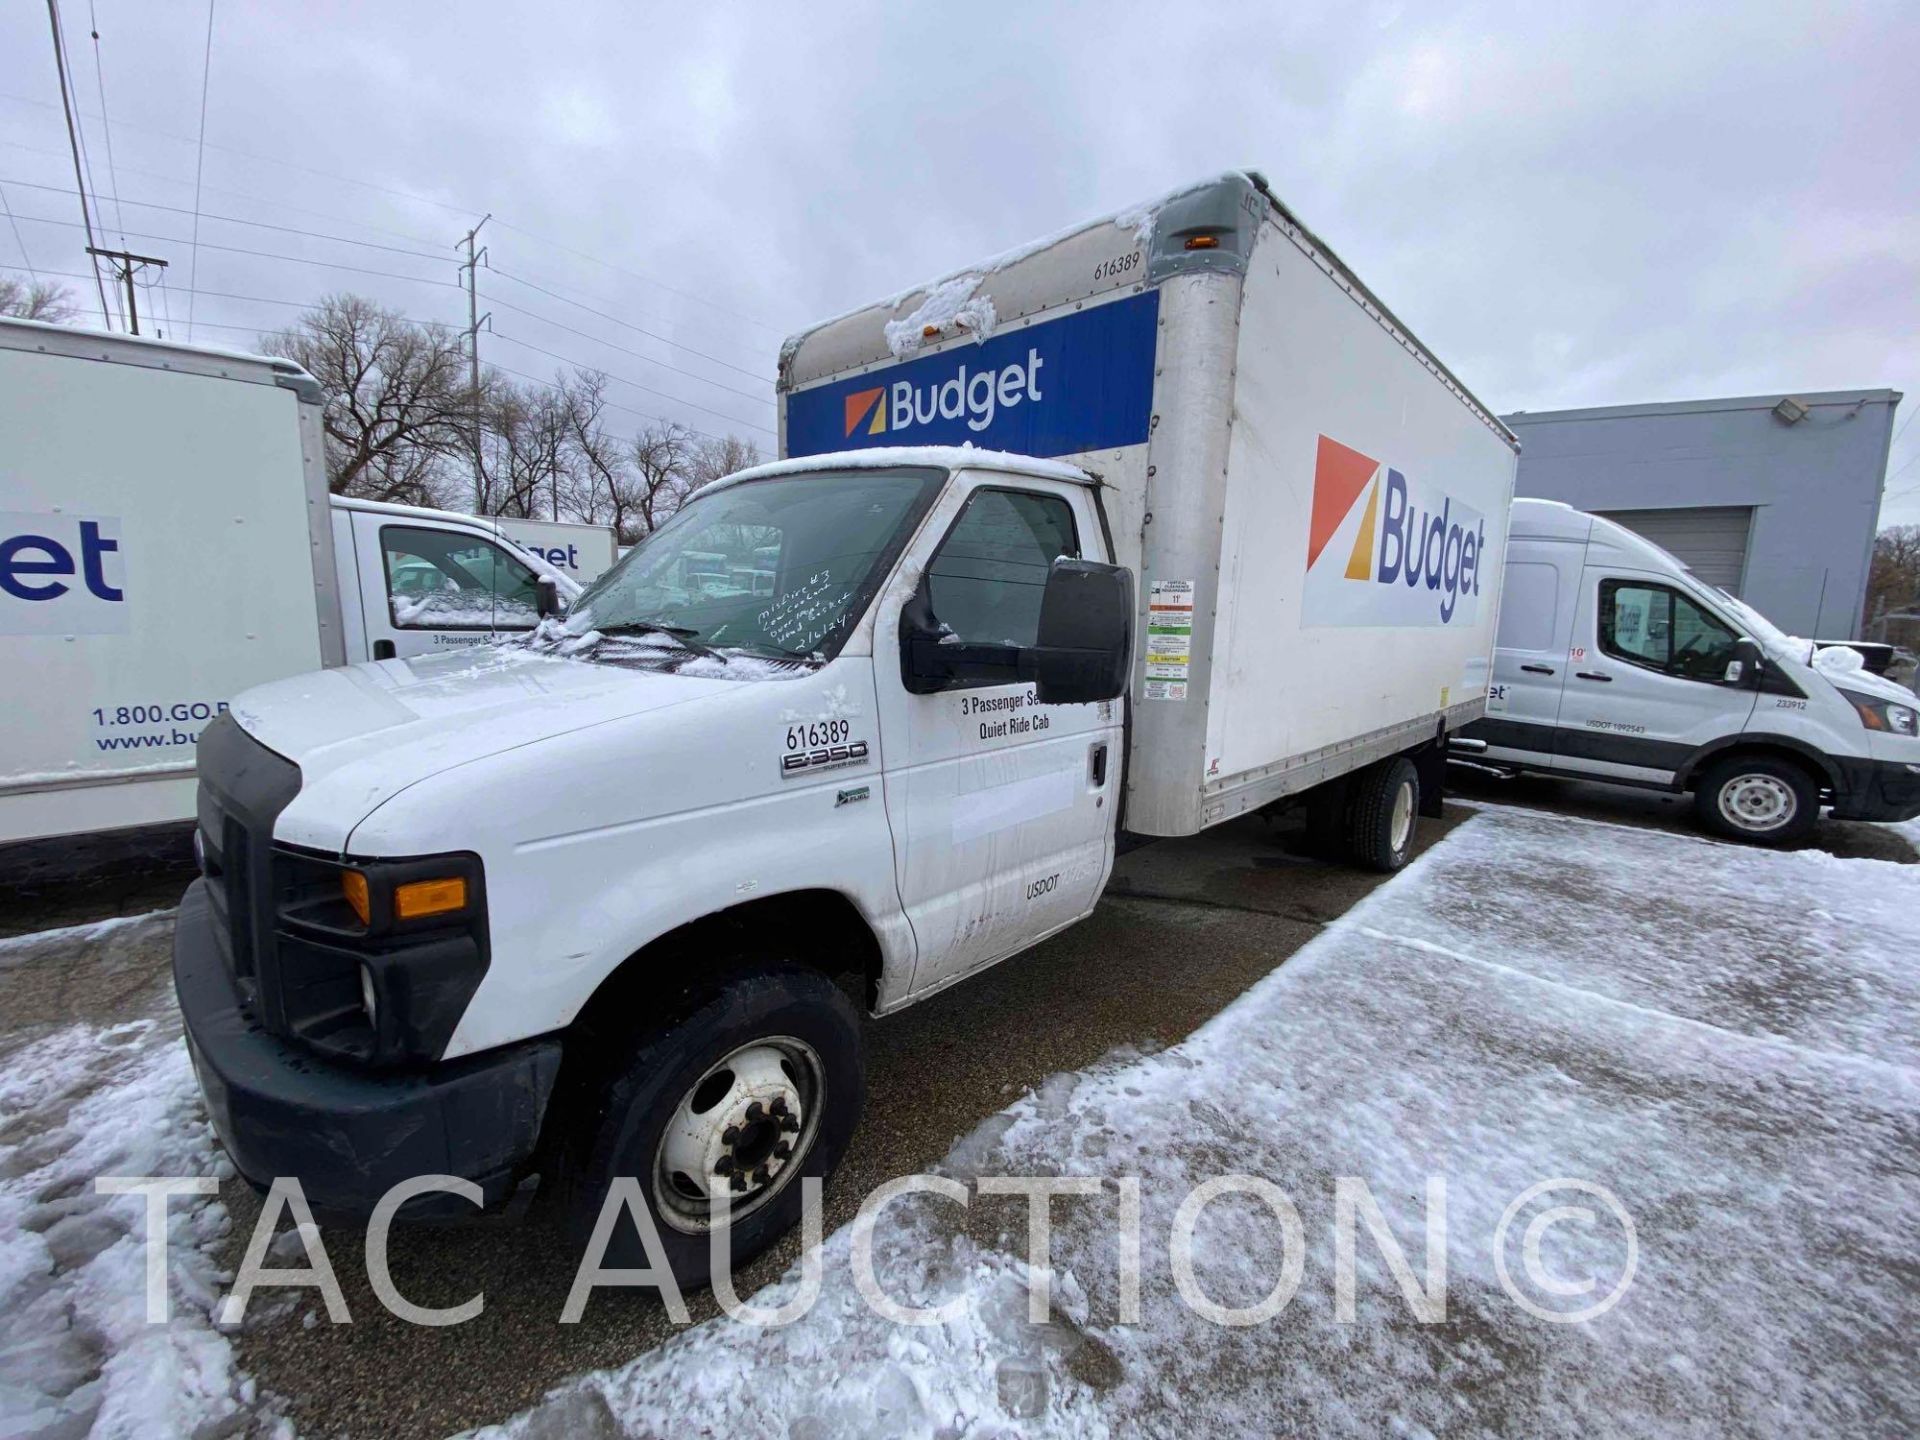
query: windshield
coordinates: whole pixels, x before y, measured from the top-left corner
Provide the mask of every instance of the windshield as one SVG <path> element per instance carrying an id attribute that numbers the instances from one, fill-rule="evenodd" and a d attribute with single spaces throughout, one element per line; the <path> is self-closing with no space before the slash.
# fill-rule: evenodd
<path id="1" fill-rule="evenodd" d="M 658 661 L 678 670 L 689 655 L 724 663 L 731 652 L 799 662 L 824 661 L 836 653 L 944 477 L 933 469 L 869 470 L 808 472 L 740 483 L 692 500 L 581 595 L 565 622 L 566 652 L 599 660 Z M 628 639 L 628 645 L 578 644 L 596 633 L 603 640 Z"/>

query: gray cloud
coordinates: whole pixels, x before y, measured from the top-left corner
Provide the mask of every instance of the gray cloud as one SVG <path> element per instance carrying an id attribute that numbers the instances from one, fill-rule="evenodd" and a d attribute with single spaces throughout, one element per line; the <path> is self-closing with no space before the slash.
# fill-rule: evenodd
<path id="1" fill-rule="evenodd" d="M 298 302 L 348 286 L 443 323 L 464 320 L 449 247 L 487 209 L 497 339 L 482 342 L 489 360 L 544 377 L 562 355 L 624 376 L 623 404 L 770 443 L 771 407 L 706 383 L 756 389 L 746 377 L 503 278 L 516 275 L 766 377 L 784 331 L 1225 165 L 1253 164 L 1492 405 L 1508 409 L 1886 384 L 1920 391 L 1920 103 L 1910 77 L 1920 15 L 1911 5 L 1545 6 L 1046 6 L 633 7 L 227 4 L 216 15 L 204 210 L 430 252 L 400 255 L 202 219 L 201 240 L 418 276 L 397 280 L 202 248 L 196 265 L 201 290 Z M 190 208 L 204 7 L 97 0 L 120 194 Z M 77 219 L 43 12 L 17 4 L 0 17 L 0 185 L 18 215 Z M 130 243 L 175 259 L 167 305 L 184 320 L 189 215 L 125 208 Z M 206 295 L 194 302 L 201 338 L 244 344 L 295 309 Z M 1918 426 L 1896 449 L 1888 519 L 1920 520 Z M 36 266 L 83 271 L 78 230 L 21 221 Z M 99 108 L 83 6 L 64 0 L 80 95 L 90 114 Z M 96 188 L 111 189 L 101 124 L 88 120 Z M 0 265 L 20 262 L 11 232 L 0 227 Z"/>

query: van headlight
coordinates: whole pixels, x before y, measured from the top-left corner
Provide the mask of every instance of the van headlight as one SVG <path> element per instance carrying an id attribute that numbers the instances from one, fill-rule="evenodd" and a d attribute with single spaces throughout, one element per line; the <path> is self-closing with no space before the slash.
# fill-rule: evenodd
<path id="1" fill-rule="evenodd" d="M 1863 725 L 1870 730 L 1912 737 L 1920 733 L 1920 711 L 1912 706 L 1867 695 L 1841 688 L 1840 693 L 1855 709 Z"/>

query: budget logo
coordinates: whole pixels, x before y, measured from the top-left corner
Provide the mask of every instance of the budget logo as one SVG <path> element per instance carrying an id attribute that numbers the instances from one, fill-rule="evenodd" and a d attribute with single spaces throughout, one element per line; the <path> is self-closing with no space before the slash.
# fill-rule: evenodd
<path id="1" fill-rule="evenodd" d="M 1480 560 L 1487 543 L 1484 516 L 1435 485 L 1410 481 L 1404 472 L 1322 434 L 1317 439 L 1308 539 L 1305 618 L 1310 625 L 1446 625 L 1475 619 L 1481 589 Z"/>
<path id="2" fill-rule="evenodd" d="M 886 387 L 874 387 L 849 394 L 844 398 L 845 413 L 844 436 L 851 437 L 857 432 L 872 435 L 884 434 L 887 429 L 887 406 L 882 402 Z"/>
<path id="3" fill-rule="evenodd" d="M 31 513 L 0 513 L 0 634 L 72 634 L 123 633 L 128 629 L 126 584 L 118 518 Z"/>

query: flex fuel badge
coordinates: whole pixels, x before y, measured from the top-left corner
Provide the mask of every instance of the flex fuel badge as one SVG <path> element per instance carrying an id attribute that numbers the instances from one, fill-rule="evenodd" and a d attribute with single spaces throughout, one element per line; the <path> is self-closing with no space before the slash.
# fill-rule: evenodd
<path id="1" fill-rule="evenodd" d="M 1191 656 L 1195 581 L 1155 579 L 1150 588 L 1144 699 L 1183 701 L 1187 698 Z"/>

